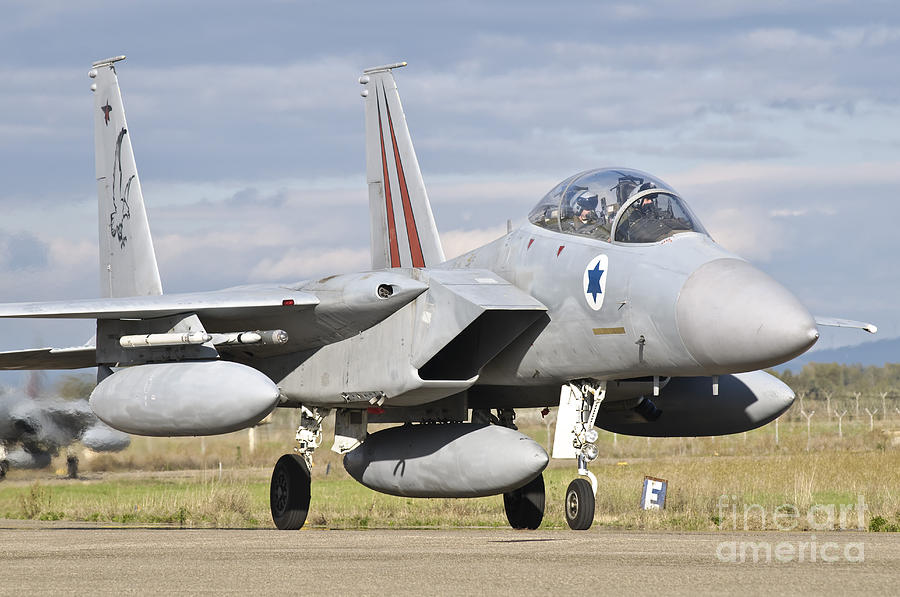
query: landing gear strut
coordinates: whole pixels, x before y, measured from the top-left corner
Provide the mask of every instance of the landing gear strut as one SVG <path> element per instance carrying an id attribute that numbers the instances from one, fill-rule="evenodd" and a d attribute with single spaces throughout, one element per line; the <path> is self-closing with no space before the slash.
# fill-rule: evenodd
<path id="1" fill-rule="evenodd" d="M 294 454 L 284 454 L 277 462 L 273 472 L 270 487 L 270 507 L 274 523 L 279 530 L 297 530 L 303 526 L 308 515 L 311 493 L 311 478 L 312 454 L 321 442 L 321 425 L 325 415 L 318 410 L 301 407 L 301 419 L 296 436 L 298 444 Z"/>
<path id="2" fill-rule="evenodd" d="M 606 383 L 602 381 L 584 380 L 578 385 L 569 383 L 570 401 L 565 404 L 576 412 L 570 434 L 579 477 L 572 481 L 567 488 L 564 507 L 567 524 L 574 530 L 588 530 L 593 522 L 595 507 L 595 498 L 598 484 L 595 475 L 588 470 L 588 463 L 596 459 L 599 452 L 595 443 L 599 435 L 594 427 L 600 408 L 606 393 Z M 560 410 L 564 407 L 562 400 Z M 571 450 L 568 457 L 572 457 Z"/>

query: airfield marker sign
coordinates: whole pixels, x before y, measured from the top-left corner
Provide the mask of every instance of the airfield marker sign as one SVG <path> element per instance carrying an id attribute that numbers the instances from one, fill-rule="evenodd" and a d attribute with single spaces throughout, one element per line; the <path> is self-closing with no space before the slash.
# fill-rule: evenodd
<path id="1" fill-rule="evenodd" d="M 641 508 L 644 510 L 659 509 L 664 509 L 667 490 L 667 480 L 646 476 L 644 477 L 641 501 Z"/>

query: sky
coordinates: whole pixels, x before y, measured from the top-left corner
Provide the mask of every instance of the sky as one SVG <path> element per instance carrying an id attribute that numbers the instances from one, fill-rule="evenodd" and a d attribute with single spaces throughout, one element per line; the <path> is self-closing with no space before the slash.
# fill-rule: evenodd
<path id="1" fill-rule="evenodd" d="M 815 314 L 875 322 L 881 339 L 900 336 L 900 277 L 896 263 L 900 240 L 900 79 L 895 75 L 900 46 L 900 4 L 884 1 L 498 2 L 155 1 L 139 2 L 9 0 L 4 6 L 0 35 L 0 302 L 99 297 L 90 64 L 107 56 L 128 55 L 117 67 L 165 292 L 186 292 L 368 269 L 369 257 L 362 98 L 357 79 L 365 67 L 406 60 L 409 66 L 394 73 L 448 258 L 503 235 L 509 218 L 517 225 L 552 186 L 575 172 L 602 166 L 630 167 L 655 174 L 680 192 L 715 240 L 784 283 Z M 81 344 L 93 334 L 91 322 L 3 321 L 0 325 L 0 350 Z M 818 347 L 827 348 L 869 340 L 862 332 L 824 330 Z"/>

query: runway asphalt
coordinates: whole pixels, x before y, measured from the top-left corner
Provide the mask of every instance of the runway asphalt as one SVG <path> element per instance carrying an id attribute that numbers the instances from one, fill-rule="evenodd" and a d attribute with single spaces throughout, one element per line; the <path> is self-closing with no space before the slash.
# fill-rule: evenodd
<path id="1" fill-rule="evenodd" d="M 588 532 L 488 530 L 380 530 L 358 531 L 304 530 L 289 533 L 272 530 L 201 530 L 26 522 L 0 520 L 0 594 L 225 593 L 324 595 L 572 595 L 656 593 L 896 594 L 900 583 L 900 535 L 850 532 L 811 533 L 639 532 L 593 529 Z"/>

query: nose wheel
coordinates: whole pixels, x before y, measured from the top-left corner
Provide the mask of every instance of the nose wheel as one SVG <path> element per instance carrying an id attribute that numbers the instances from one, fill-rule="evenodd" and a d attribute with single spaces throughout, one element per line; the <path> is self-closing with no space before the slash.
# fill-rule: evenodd
<path id="1" fill-rule="evenodd" d="M 543 476 L 542 473 L 526 485 L 518 489 L 503 494 L 504 507 L 510 526 L 515 529 L 537 529 L 540 525 L 543 518 L 545 503 L 545 486 Z"/>
<path id="2" fill-rule="evenodd" d="M 590 528 L 593 522 L 595 507 L 595 499 L 593 489 L 590 482 L 583 478 L 576 478 L 568 486 L 565 498 L 565 512 L 566 522 L 572 530 L 586 530 Z"/>

